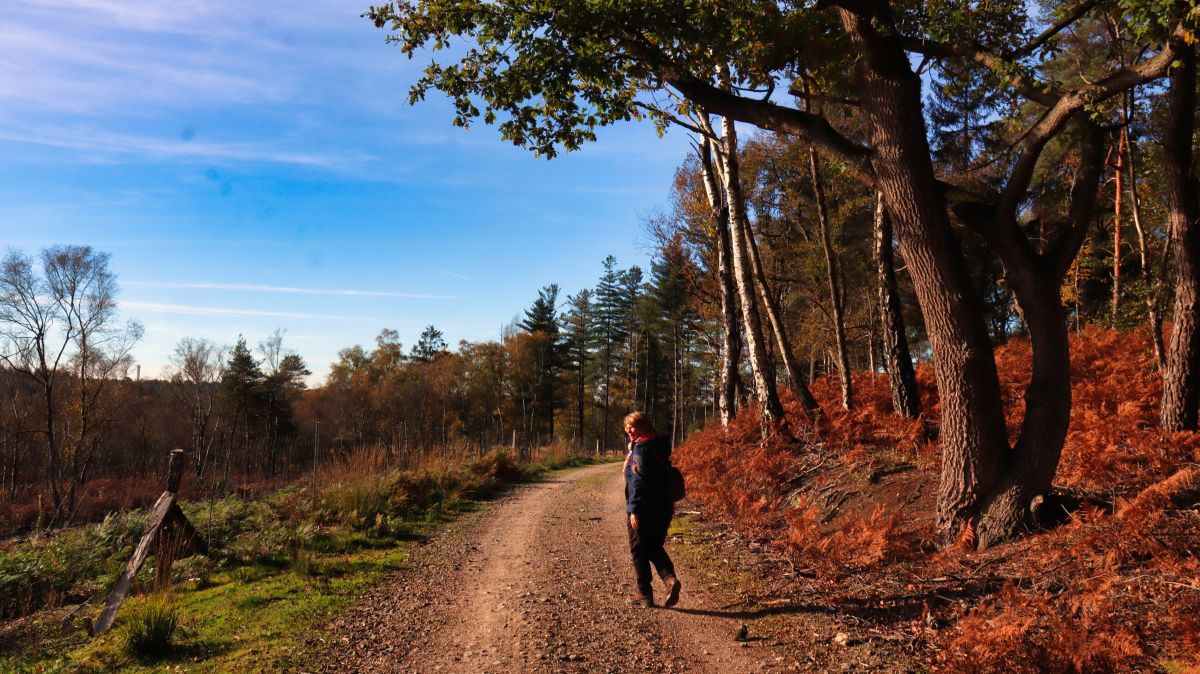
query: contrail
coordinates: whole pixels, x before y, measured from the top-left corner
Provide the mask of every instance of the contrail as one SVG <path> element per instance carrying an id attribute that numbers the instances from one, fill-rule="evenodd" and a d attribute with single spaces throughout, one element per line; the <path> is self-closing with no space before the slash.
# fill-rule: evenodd
<path id="1" fill-rule="evenodd" d="M 184 289 L 236 290 L 242 291 L 332 296 L 388 297 L 392 298 L 442 300 L 447 299 L 458 299 L 457 297 L 444 295 L 392 292 L 350 289 L 322 289 L 256 284 L 235 284 L 202 282 L 196 283 L 162 282 L 156 281 L 126 281 L 122 283 L 127 286 Z"/>
<path id="2" fill-rule="evenodd" d="M 124 301 L 119 304 L 122 309 L 142 311 L 146 312 L 191 315 L 210 315 L 245 316 L 307 320 L 342 320 L 365 321 L 381 321 L 378 317 L 347 316 L 285 312 L 213 307 L 152 303 L 132 301 Z"/>

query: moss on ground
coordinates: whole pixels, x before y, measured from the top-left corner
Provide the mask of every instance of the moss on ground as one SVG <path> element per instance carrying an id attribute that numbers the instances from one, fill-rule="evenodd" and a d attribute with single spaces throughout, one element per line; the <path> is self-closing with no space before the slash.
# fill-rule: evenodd
<path id="1" fill-rule="evenodd" d="M 215 573 L 202 581 L 183 582 L 173 589 L 174 603 L 180 615 L 180 633 L 170 655 L 154 661 L 139 660 L 126 652 L 122 642 L 122 622 L 120 615 L 113 631 L 89 641 L 81 623 L 48 639 L 31 642 L 20 651 L 0 659 L 0 672 L 140 672 L 163 671 L 196 672 L 274 672 L 291 670 L 304 660 L 312 643 L 307 636 L 388 573 L 402 567 L 408 556 L 409 541 L 355 537 L 327 542 L 330 552 L 313 552 L 314 566 L 304 573 L 274 564 L 255 564 Z M 134 612 L 153 595 L 136 595 L 122 607 L 122 614 Z M 414 523 L 414 528 L 433 529 L 431 523 Z M 48 619 L 42 627 L 54 627 Z"/>

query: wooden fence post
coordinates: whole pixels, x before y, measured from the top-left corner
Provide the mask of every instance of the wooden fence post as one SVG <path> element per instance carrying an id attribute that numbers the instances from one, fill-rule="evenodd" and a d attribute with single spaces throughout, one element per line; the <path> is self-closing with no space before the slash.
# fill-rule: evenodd
<path id="1" fill-rule="evenodd" d="M 169 579 L 170 567 L 177 553 L 182 550 L 194 554 L 208 554 L 207 547 L 177 504 L 177 494 L 186 464 L 186 456 L 182 448 L 171 451 L 168 467 L 167 489 L 160 496 L 151 509 L 146 528 L 125 569 L 121 574 L 100 615 L 92 627 L 92 635 L 102 634 L 111 628 L 117 612 L 131 588 L 132 580 L 143 565 L 153 545 L 157 559 L 156 584 L 161 588 Z"/>
<path id="2" fill-rule="evenodd" d="M 315 422 L 314 433 L 313 463 L 312 470 L 312 507 L 315 509 L 318 503 L 318 471 L 319 449 L 319 420 Z"/>

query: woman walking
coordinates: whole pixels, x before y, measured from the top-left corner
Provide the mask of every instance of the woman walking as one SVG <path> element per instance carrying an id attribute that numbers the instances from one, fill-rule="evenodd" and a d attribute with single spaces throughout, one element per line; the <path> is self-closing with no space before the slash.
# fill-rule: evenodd
<path id="1" fill-rule="evenodd" d="M 630 441 L 624 467 L 628 538 L 636 579 L 637 594 L 631 599 L 634 604 L 647 607 L 654 606 L 651 564 L 656 569 L 665 586 L 666 594 L 663 607 L 672 607 L 678 602 L 681 586 L 664 546 L 674 510 L 674 504 L 667 491 L 666 482 L 671 450 L 669 440 L 658 435 L 648 416 L 642 412 L 634 412 L 624 417 L 624 430 Z"/>

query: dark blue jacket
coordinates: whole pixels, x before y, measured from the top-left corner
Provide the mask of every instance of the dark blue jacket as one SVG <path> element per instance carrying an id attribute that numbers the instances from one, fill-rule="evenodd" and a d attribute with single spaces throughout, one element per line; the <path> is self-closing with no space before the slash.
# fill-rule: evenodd
<path id="1" fill-rule="evenodd" d="M 627 513 L 642 516 L 667 513 L 674 505 L 666 495 L 665 484 L 666 468 L 670 460 L 671 449 L 669 439 L 658 436 L 636 443 L 632 450 L 632 455 L 625 468 L 625 489 L 627 505 Z"/>

